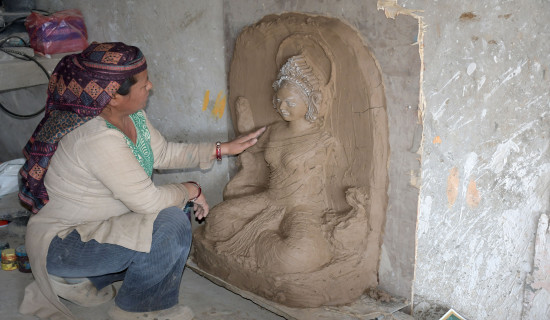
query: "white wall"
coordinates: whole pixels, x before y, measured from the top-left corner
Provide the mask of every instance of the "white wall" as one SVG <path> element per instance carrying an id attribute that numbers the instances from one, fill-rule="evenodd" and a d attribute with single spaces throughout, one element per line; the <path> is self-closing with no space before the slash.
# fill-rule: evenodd
<path id="1" fill-rule="evenodd" d="M 424 69 L 422 86 L 425 102 L 423 115 L 424 133 L 422 159 L 422 183 L 418 218 L 416 272 L 414 291 L 416 303 L 426 301 L 454 308 L 469 319 L 527 319 L 549 319 L 550 300 L 534 306 L 531 300 L 533 291 L 539 294 L 541 282 L 550 291 L 547 271 L 538 280 L 538 286 L 526 286 L 526 281 L 532 276 L 535 242 L 535 233 L 540 216 L 549 212 L 550 155 L 549 151 L 550 107 L 549 87 L 550 37 L 548 26 L 550 19 L 550 2 L 533 0 L 515 1 L 412 1 L 397 1 L 407 9 L 422 9 L 418 12 L 425 26 L 423 49 Z M 424 303 L 417 307 L 417 314 L 429 305 Z M 550 268 L 548 256 L 546 264 L 538 266 Z"/>

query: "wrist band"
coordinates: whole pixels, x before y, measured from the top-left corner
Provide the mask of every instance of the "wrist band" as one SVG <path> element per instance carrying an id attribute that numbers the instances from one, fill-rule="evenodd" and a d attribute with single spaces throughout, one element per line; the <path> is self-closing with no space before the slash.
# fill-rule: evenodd
<path id="1" fill-rule="evenodd" d="M 219 141 L 217 142 L 216 143 L 216 157 L 217 161 L 221 161 L 222 159 L 221 146 L 221 142 Z"/>
<path id="2" fill-rule="evenodd" d="M 196 201 L 201 194 L 202 192 L 201 186 L 197 183 L 193 181 L 187 181 L 187 183 L 189 183 L 193 184 L 198 188 L 198 192 L 197 196 L 196 196 L 193 198 L 189 200 L 189 201 L 193 202 Z"/>

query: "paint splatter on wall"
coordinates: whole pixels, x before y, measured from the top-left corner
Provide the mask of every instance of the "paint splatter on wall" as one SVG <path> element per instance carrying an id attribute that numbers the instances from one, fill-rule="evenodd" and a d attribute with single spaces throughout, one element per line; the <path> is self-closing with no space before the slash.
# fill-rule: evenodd
<path id="1" fill-rule="evenodd" d="M 218 94 L 216 99 L 212 107 L 211 113 L 214 118 L 220 119 L 223 117 L 226 105 L 226 94 L 222 91 L 221 90 Z M 203 101 L 202 111 L 206 111 L 208 108 L 210 104 L 210 90 L 206 90 Z"/>
<path id="2" fill-rule="evenodd" d="M 479 204 L 481 200 L 478 189 L 477 188 L 476 182 L 472 179 L 471 179 L 468 185 L 466 197 L 466 202 L 470 208 L 476 208 Z"/>
<path id="3" fill-rule="evenodd" d="M 451 170 L 447 180 L 447 191 L 448 207 L 452 207 L 456 201 L 458 195 L 459 177 L 459 172 L 457 168 L 453 167 Z"/>

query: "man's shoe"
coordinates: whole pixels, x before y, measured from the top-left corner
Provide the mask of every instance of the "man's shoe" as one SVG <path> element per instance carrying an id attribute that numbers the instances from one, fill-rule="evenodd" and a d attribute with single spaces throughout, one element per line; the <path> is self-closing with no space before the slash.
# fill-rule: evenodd
<path id="1" fill-rule="evenodd" d="M 116 290 L 114 286 L 110 285 L 98 291 L 89 279 L 83 278 L 81 282 L 74 283 L 70 283 L 65 279 L 57 276 L 49 275 L 55 293 L 60 297 L 81 306 L 91 307 L 100 305 L 113 299 L 116 294 Z"/>

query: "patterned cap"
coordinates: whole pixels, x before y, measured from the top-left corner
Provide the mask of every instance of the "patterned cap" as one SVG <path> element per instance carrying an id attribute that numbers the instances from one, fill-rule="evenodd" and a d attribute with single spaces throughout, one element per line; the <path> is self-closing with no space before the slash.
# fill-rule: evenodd
<path id="1" fill-rule="evenodd" d="M 133 46 L 128 46 L 122 43 L 98 43 L 94 42 L 81 53 L 67 56 L 62 59 L 55 69 L 50 79 L 48 87 L 48 98 L 47 105 L 48 109 L 70 109 L 81 116 L 97 116 L 108 103 L 125 79 L 145 70 L 147 66 L 145 58 L 139 49 Z"/>
<path id="2" fill-rule="evenodd" d="M 107 43 L 100 43 L 94 42 L 81 53 L 65 56 L 58 64 L 49 80 L 45 115 L 37 127 L 22 152 L 27 160 L 20 171 L 24 183 L 21 188 L 19 198 L 31 208 L 32 212 L 37 213 L 48 201 L 48 197 L 44 182 L 44 177 L 51 159 L 61 138 L 65 135 L 89 120 L 99 115 L 125 80 L 136 74 L 146 70 L 147 66 L 145 58 L 140 50 L 136 47 L 119 42 Z"/>

